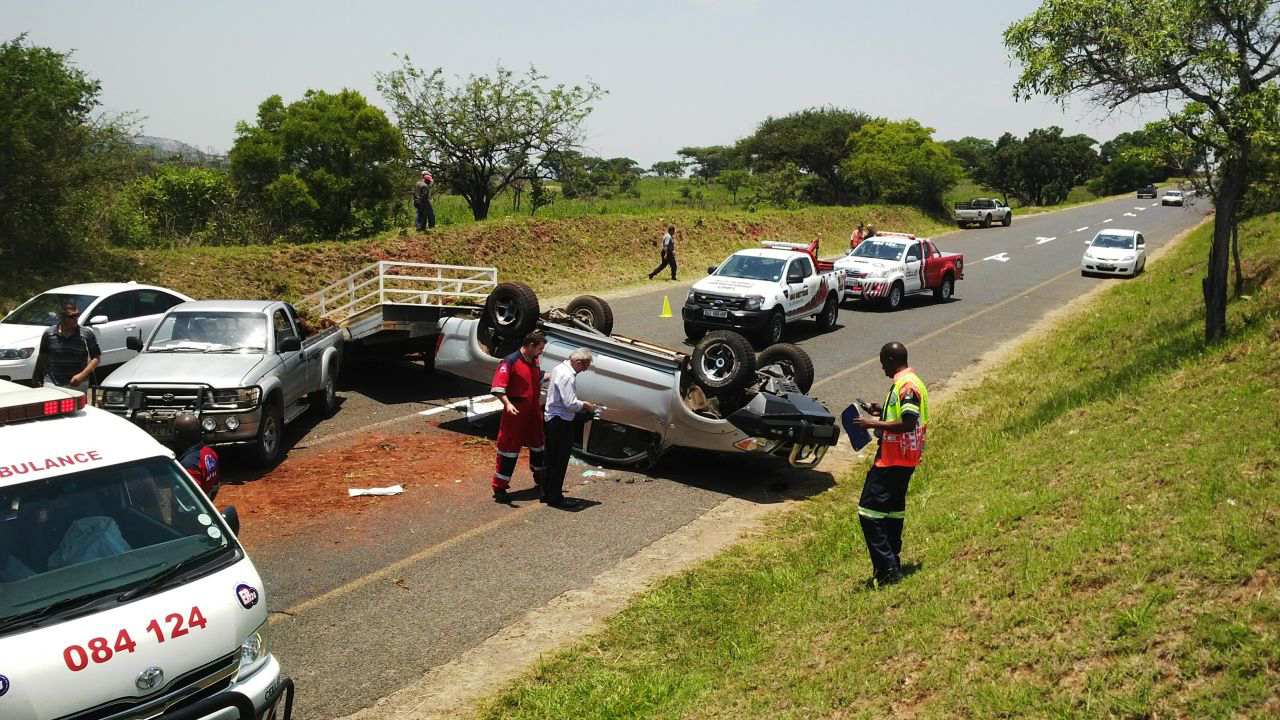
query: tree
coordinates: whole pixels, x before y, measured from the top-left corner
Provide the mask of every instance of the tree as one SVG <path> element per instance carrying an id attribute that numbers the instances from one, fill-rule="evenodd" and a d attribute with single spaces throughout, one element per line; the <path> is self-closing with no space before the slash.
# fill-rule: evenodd
<path id="1" fill-rule="evenodd" d="M 158 167 L 152 175 L 139 177 L 130 183 L 114 199 L 108 211 L 108 227 L 112 241 L 116 244 L 146 247 L 174 243 L 205 231 L 218 214 L 229 210 L 235 199 L 235 192 L 230 178 L 226 172 L 209 168 L 172 163 Z"/>
<path id="2" fill-rule="evenodd" d="M 106 156 L 123 151 L 123 128 L 114 122 L 94 115 L 102 85 L 71 64 L 70 54 L 27 44 L 25 34 L 0 45 L 0 169 L 0 267 L 17 270 L 45 267 L 66 257 L 72 249 L 87 196 L 92 195 L 95 184 L 111 170 L 99 161 Z"/>
<path id="3" fill-rule="evenodd" d="M 1064 201 L 1071 189 L 1097 174 L 1100 168 L 1097 152 L 1093 150 L 1094 140 L 1084 135 L 1063 136 L 1059 126 L 1031 130 L 1025 139 L 1019 139 L 1009 133 L 1003 134 L 974 174 L 974 179 L 981 184 L 1004 193 L 1006 201 L 1011 194 L 1025 205 L 1054 205 Z"/>
<path id="4" fill-rule="evenodd" d="M 738 142 L 738 152 L 746 158 L 744 164 L 758 171 L 772 171 L 792 162 L 801 172 L 815 175 L 823 179 L 825 188 L 819 192 L 818 200 L 831 203 L 848 201 L 849 189 L 842 174 L 842 162 L 848 157 L 847 138 L 870 121 L 869 116 L 857 111 L 832 107 L 809 108 L 779 118 L 769 117 L 759 124 L 754 134 Z"/>
<path id="5" fill-rule="evenodd" d="M 232 175 L 243 192 L 261 205 L 283 226 L 301 222 L 320 235 L 331 236 L 352 232 L 373 232 L 391 226 L 402 181 L 404 152 L 398 132 L 381 110 L 370 105 L 360 92 L 345 89 L 337 93 L 309 89 L 302 99 L 285 106 L 280 96 L 273 96 L 259 104 L 257 125 L 240 122 L 236 128 L 237 137 L 229 154 Z"/>
<path id="6" fill-rule="evenodd" d="M 1005 132 L 996 142 L 993 148 L 982 161 L 973 174 L 974 180 L 986 187 L 999 191 L 1003 196 L 1004 202 L 1008 204 L 1010 195 L 1017 196 L 1019 191 L 1018 161 L 1022 150 L 1022 141 L 1011 133 Z"/>
<path id="7" fill-rule="evenodd" d="M 575 150 L 581 143 L 581 125 L 592 109 L 591 104 L 605 94 L 596 83 L 568 88 L 562 84 L 547 88 L 543 83 L 547 78 L 532 67 L 521 77 L 499 65 L 492 76 L 472 75 L 455 87 L 447 82 L 442 67 L 428 72 L 413 66 L 408 56 L 401 56 L 401 68 L 376 75 L 378 88 L 394 111 L 415 165 L 428 170 L 466 200 L 476 221 L 487 218 L 492 200 L 506 189 L 522 170 L 548 154 Z"/>
<path id="8" fill-rule="evenodd" d="M 702 147 L 686 147 L 678 150 L 676 154 L 686 159 L 686 164 L 693 165 L 693 176 L 706 180 L 713 179 L 725 170 L 737 164 L 737 158 L 734 148 L 728 146 L 718 145 Z"/>
<path id="9" fill-rule="evenodd" d="M 718 176 L 717 181 L 724 185 L 730 192 L 733 198 L 732 202 L 736 204 L 738 191 L 746 184 L 750 177 L 746 171 L 739 169 L 732 168 L 724 171 Z"/>
<path id="10" fill-rule="evenodd" d="M 1225 338 L 1230 240 L 1243 197 L 1247 191 L 1254 144 L 1276 135 L 1280 117 L 1280 65 L 1275 54 L 1280 46 L 1280 13 L 1274 0 L 1170 0 L 1146 3 L 1115 3 L 1110 0 L 1054 0 L 1006 28 L 1005 43 L 1023 67 L 1013 92 L 1024 99 L 1041 93 L 1062 102 L 1077 95 L 1109 110 L 1145 100 L 1186 107 L 1169 118 L 1171 123 L 1219 160 L 1214 195 L 1216 213 L 1206 275 L 1202 282 L 1206 343 Z"/>
<path id="11" fill-rule="evenodd" d="M 994 149 L 994 144 L 991 140 L 969 136 L 956 140 L 950 140 L 941 142 L 962 165 L 966 173 L 972 173 L 979 168 Z"/>
<path id="12" fill-rule="evenodd" d="M 941 208 L 943 194 L 957 183 L 962 174 L 961 167 L 944 145 L 932 140 L 933 129 L 921 126 L 915 119 L 896 122 L 880 119 L 867 123 L 848 137 L 849 155 L 843 164 L 844 174 L 858 196 L 868 201 L 914 204 L 924 207 Z"/>
<path id="13" fill-rule="evenodd" d="M 651 166 L 650 171 L 660 178 L 674 177 L 674 178 L 683 176 L 685 165 L 683 161 L 676 160 L 670 161 L 662 161 L 656 162 Z"/>

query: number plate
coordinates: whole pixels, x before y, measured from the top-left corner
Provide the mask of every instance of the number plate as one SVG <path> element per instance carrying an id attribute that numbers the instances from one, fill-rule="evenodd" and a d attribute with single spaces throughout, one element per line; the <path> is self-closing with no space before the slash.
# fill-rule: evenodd
<path id="1" fill-rule="evenodd" d="M 147 424 L 146 429 L 151 436 L 158 439 L 170 439 L 174 437 L 173 425 L 169 422 L 152 422 Z"/>
<path id="2" fill-rule="evenodd" d="M 704 309 L 703 312 L 704 317 L 727 318 L 728 316 L 728 312 L 724 310 Z"/>

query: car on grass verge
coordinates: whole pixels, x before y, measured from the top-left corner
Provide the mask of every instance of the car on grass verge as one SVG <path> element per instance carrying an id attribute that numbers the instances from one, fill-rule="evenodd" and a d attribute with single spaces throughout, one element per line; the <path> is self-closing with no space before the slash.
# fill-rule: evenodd
<path id="1" fill-rule="evenodd" d="M 126 421 L 85 404 L 84 394 L 55 387 L 28 388 L 0 380 L 0 719 L 13 720 L 176 718 L 232 720 L 289 719 L 295 691 L 270 650 L 264 583 L 236 537 L 240 525 L 233 506 L 219 512 L 166 448 Z"/>
<path id="2" fill-rule="evenodd" d="M 954 293 L 955 282 L 964 278 L 964 259 L 962 253 L 946 253 L 939 251 L 932 241 L 901 233 L 882 232 L 866 240 L 835 263 L 836 267 L 846 271 L 844 296 L 848 298 L 882 301 L 889 309 L 897 310 L 901 306 L 906 296 L 931 291 L 937 300 L 943 302 L 950 300 Z"/>
<path id="3" fill-rule="evenodd" d="M 125 346 L 128 337 L 140 338 L 149 335 L 166 310 L 191 298 L 171 289 L 133 283 L 86 283 L 55 288 L 30 299 L 0 320 L 0 380 L 29 383 L 37 360 L 41 336 L 46 329 L 59 323 L 59 306 L 65 302 L 73 302 L 80 311 L 79 322 L 96 336 L 102 354 L 97 377 L 104 378 L 114 369 L 137 354 Z"/>
<path id="4" fill-rule="evenodd" d="M 1100 275 L 1120 275 L 1135 276 L 1144 270 L 1146 259 L 1146 246 L 1145 239 L 1141 232 L 1135 230 L 1111 228 L 1103 230 L 1097 233 L 1085 251 L 1081 263 L 1081 276 Z"/>
<path id="5" fill-rule="evenodd" d="M 977 198 L 967 201 L 959 201 L 954 204 L 954 219 L 959 227 L 965 228 L 973 224 L 979 224 L 984 228 L 990 227 L 995 221 L 1006 227 L 1011 225 L 1013 216 L 1011 208 L 998 199 L 984 198 Z"/>

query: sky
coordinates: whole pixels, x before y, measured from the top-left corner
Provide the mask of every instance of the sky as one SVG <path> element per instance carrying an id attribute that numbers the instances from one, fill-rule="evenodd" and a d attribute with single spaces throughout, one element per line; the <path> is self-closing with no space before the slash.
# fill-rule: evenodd
<path id="1" fill-rule="evenodd" d="M 227 151 L 234 141 L 237 121 L 253 121 L 258 103 L 276 93 L 288 104 L 310 89 L 356 89 L 385 110 L 373 74 L 398 68 L 397 53 L 426 70 L 441 66 L 450 77 L 491 73 L 498 64 L 521 71 L 531 64 L 557 84 L 597 83 L 608 91 L 585 123 L 587 154 L 631 157 L 646 167 L 689 145 L 729 144 L 751 133 L 762 119 L 816 106 L 837 106 L 895 120 L 913 118 L 934 129 L 937 141 L 972 135 L 994 139 L 1007 131 L 1022 136 L 1034 128 L 1054 125 L 1104 141 L 1163 116 L 1161 109 L 1128 109 L 1108 114 L 1081 101 L 1062 107 L 1044 99 L 1016 103 L 1011 89 L 1018 72 L 1001 40 L 1005 27 L 1036 9 L 1037 0 L 1006 0 L 988 5 L 939 0 L 892 1 L 740 0 L 543 0 L 539 2 L 365 2 L 269 0 L 160 1 L 0 0 L 0 37 L 7 41 L 26 31 L 29 43 L 72 52 L 73 63 L 101 82 L 104 110 L 136 113 L 145 134 L 177 139 L 204 150 Z"/>

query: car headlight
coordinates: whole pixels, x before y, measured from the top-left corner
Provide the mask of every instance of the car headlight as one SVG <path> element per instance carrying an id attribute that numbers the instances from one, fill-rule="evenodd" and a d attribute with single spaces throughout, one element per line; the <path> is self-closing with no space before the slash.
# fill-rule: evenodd
<path id="1" fill-rule="evenodd" d="M 692 291 L 690 291 L 687 296 L 685 302 L 688 304 L 693 304 L 695 301 L 695 293 Z"/>
<path id="2" fill-rule="evenodd" d="M 124 406 L 128 403 L 125 389 L 98 388 L 93 391 L 94 405 L 99 407 L 120 406 Z"/>
<path id="3" fill-rule="evenodd" d="M 253 387 L 226 389 L 217 389 L 212 391 L 210 402 L 205 406 L 214 409 L 249 409 L 255 407 L 259 404 L 261 396 L 261 388 Z"/>
<path id="4" fill-rule="evenodd" d="M 263 622 L 261 626 L 247 637 L 240 646 L 239 655 L 240 662 L 236 677 L 237 681 L 247 678 L 262 667 L 270 656 L 268 637 L 268 622 Z"/>
<path id="5" fill-rule="evenodd" d="M 764 296 L 753 295 L 745 297 L 745 303 L 744 308 L 748 310 L 757 310 L 761 308 L 764 301 Z"/>
<path id="6" fill-rule="evenodd" d="M 0 360 L 8 360 L 27 359 L 31 357 L 34 352 L 34 347 L 27 347 L 25 348 L 12 348 L 0 349 Z"/>

